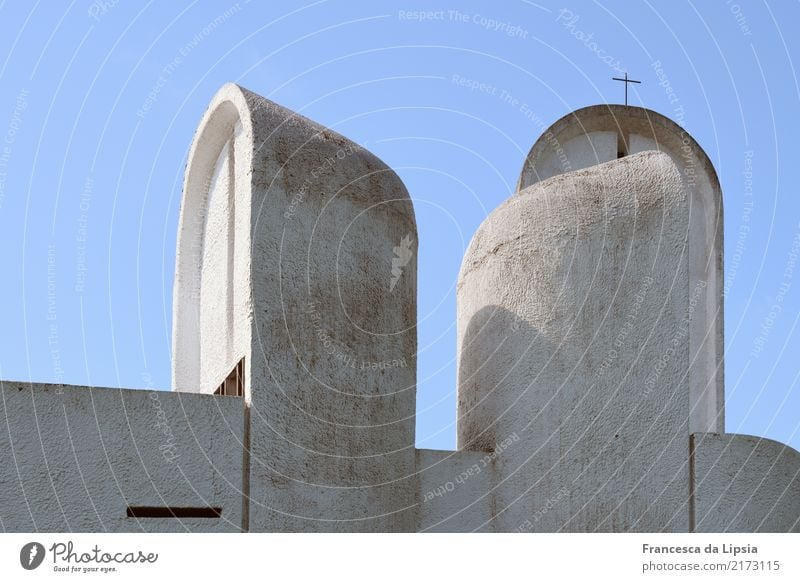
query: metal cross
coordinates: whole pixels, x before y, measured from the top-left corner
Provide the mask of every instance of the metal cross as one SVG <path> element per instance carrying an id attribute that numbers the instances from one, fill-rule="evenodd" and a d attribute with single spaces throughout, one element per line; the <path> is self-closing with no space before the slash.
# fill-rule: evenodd
<path id="1" fill-rule="evenodd" d="M 611 80 L 623 81 L 625 84 L 625 105 L 628 106 L 628 83 L 636 83 L 640 85 L 641 81 L 628 79 L 628 75 L 626 71 L 624 78 L 617 78 L 615 77 Z"/>

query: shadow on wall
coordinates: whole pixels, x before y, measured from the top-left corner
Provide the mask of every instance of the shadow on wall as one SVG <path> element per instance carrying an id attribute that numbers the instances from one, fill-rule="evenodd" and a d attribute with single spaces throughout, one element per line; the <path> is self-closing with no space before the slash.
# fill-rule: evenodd
<path id="1" fill-rule="evenodd" d="M 619 354 L 616 361 L 604 365 L 589 351 L 576 350 L 576 334 L 581 335 L 582 312 L 574 313 L 560 337 L 536 328 L 506 308 L 491 304 L 478 310 L 467 325 L 460 356 L 459 397 L 459 433 L 461 450 L 491 452 L 495 474 L 488 501 L 494 531 L 665 531 L 686 531 L 688 527 L 688 417 L 684 391 L 672 389 L 647 395 L 635 390 L 637 382 L 627 376 L 627 372 L 642 365 L 629 354 Z M 586 367 L 598 368 L 603 372 L 587 382 Z M 535 523 L 523 525 L 519 516 L 536 516 Z M 601 337 L 599 346 L 612 345 Z M 672 413 L 658 415 L 665 407 Z"/>
<path id="2" fill-rule="evenodd" d="M 540 390 L 555 379 L 545 365 L 528 368 L 532 362 L 547 361 L 547 354 L 552 354 L 554 347 L 541 332 L 504 307 L 493 305 L 482 308 L 470 319 L 459 354 L 460 361 L 458 383 L 458 437 L 468 436 L 459 442 L 459 450 L 494 452 L 497 444 L 510 435 L 501 433 L 500 424 L 522 430 L 532 422 L 550 423 L 554 417 L 545 409 L 535 418 L 520 418 L 514 405 L 530 391 Z M 520 386 L 517 380 L 522 369 L 530 380 L 526 386 Z M 550 430 L 556 430 L 558 423 L 553 423 Z"/>

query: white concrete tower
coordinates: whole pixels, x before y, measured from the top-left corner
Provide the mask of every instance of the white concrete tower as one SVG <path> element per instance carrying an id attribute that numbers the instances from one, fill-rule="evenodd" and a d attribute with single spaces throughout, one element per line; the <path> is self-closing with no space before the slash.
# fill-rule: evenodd
<path id="1" fill-rule="evenodd" d="M 699 283 L 705 283 L 704 291 L 693 308 L 689 341 L 692 363 L 687 376 L 690 387 L 690 428 L 692 432 L 724 432 L 724 404 L 723 333 L 724 319 L 723 284 L 723 212 L 722 195 L 716 171 L 707 155 L 688 132 L 667 117 L 648 109 L 618 105 L 601 105 L 579 109 L 558 120 L 537 141 L 526 158 L 517 185 L 518 192 L 537 182 L 556 175 L 592 166 L 644 151 L 660 151 L 666 153 L 676 165 L 688 197 L 690 220 L 687 235 L 687 255 L 691 289 Z"/>
<path id="2" fill-rule="evenodd" d="M 245 456 L 245 528 L 264 531 L 410 530 L 414 528 L 414 425 L 416 350 L 416 228 L 411 200 L 398 176 L 371 153 L 334 132 L 231 83 L 218 91 L 198 128 L 187 167 L 179 234 L 175 296 L 173 378 L 175 390 L 236 395 L 242 392 L 247 406 Z"/>
<path id="3" fill-rule="evenodd" d="M 489 215 L 474 237 L 463 261 L 458 290 L 458 334 L 459 348 L 458 425 L 459 449 L 487 451 L 514 434 L 522 443 L 501 455 L 500 484 L 494 491 L 498 517 L 493 520 L 497 529 L 514 529 L 513 515 L 534 514 L 565 487 L 571 494 L 542 520 L 541 530 L 686 530 L 689 525 L 689 434 L 698 431 L 722 431 L 722 256 L 721 192 L 711 164 L 694 140 L 674 123 L 651 111 L 621 105 L 584 108 L 558 121 L 536 142 L 523 167 L 517 194 Z"/>

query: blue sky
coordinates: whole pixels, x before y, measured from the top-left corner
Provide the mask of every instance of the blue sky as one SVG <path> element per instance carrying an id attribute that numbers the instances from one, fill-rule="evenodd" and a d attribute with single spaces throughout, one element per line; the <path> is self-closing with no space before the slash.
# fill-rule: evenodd
<path id="1" fill-rule="evenodd" d="M 124 387 L 169 389 L 173 269 L 182 174 L 193 131 L 214 92 L 231 80 L 339 131 L 377 154 L 400 174 L 415 201 L 419 230 L 419 367 L 417 442 L 423 448 L 455 447 L 455 283 L 463 251 L 483 217 L 511 194 L 525 154 L 546 126 L 577 107 L 623 100 L 622 86 L 610 79 L 625 70 L 644 83 L 631 88 L 630 101 L 674 118 L 696 137 L 716 166 L 725 194 L 727 431 L 767 436 L 800 447 L 800 196 L 800 147 L 796 138 L 800 91 L 796 72 L 798 3 L 734 2 L 462 2 L 148 2 L 0 2 L 0 235 L 4 280 L 0 290 L 0 378 Z"/>

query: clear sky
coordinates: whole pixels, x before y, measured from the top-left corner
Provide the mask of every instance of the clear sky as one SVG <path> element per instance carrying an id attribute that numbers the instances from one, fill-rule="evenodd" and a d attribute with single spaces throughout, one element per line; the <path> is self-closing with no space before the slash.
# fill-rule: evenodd
<path id="1" fill-rule="evenodd" d="M 524 156 L 546 126 L 577 107 L 623 100 L 622 85 L 610 79 L 626 71 L 643 83 L 631 87 L 630 103 L 654 109 L 680 122 L 706 150 L 720 175 L 725 204 L 727 431 L 767 436 L 800 447 L 800 204 L 799 85 L 794 63 L 800 64 L 800 4 L 733 1 L 557 2 L 341 2 L 138 2 L 122 0 L 24 2 L 0 0 L 0 231 L 3 283 L 0 287 L 0 378 L 109 386 L 169 389 L 173 270 L 182 175 L 193 132 L 210 98 L 222 84 L 231 80 L 334 129 L 372 150 L 399 173 L 414 199 L 419 228 L 419 365 L 417 444 L 428 449 L 455 447 L 455 282 L 464 249 L 484 216 L 512 193 Z"/>

